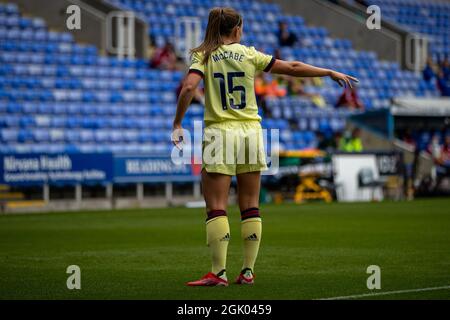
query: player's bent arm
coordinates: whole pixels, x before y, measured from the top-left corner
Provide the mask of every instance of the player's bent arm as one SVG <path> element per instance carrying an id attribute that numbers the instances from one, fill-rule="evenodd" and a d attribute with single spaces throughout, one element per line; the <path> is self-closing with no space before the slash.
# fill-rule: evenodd
<path id="1" fill-rule="evenodd" d="M 181 125 L 182 121 L 189 106 L 195 94 L 197 88 L 199 84 L 202 79 L 202 76 L 196 73 L 189 73 L 184 81 L 183 86 L 179 95 L 176 113 L 173 124 L 173 130 L 171 139 L 174 145 L 181 150 L 182 149 L 183 135 L 183 131 Z"/>
<path id="2" fill-rule="evenodd" d="M 185 80 L 179 96 L 176 113 L 175 118 L 173 124 L 175 129 L 181 127 L 181 123 L 188 108 L 195 94 L 197 88 L 202 78 L 199 74 L 195 73 L 189 73 Z"/>
<path id="3" fill-rule="evenodd" d="M 286 61 L 277 59 L 269 72 L 276 74 L 281 74 L 288 75 L 296 77 L 326 77 L 328 76 L 332 79 L 337 82 L 342 86 L 343 84 L 352 87 L 352 81 L 359 82 L 359 80 L 351 76 L 328 69 L 321 68 L 297 61 Z"/>

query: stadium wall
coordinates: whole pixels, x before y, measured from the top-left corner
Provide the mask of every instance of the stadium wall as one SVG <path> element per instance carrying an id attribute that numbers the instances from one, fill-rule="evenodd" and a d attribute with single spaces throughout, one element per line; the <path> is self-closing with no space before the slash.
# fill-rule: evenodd
<path id="1" fill-rule="evenodd" d="M 73 199 L 57 200 L 53 199 L 47 202 L 43 201 L 41 205 L 15 205 L 16 202 L 12 202 L 0 210 L 0 214 L 40 213 L 41 212 L 60 212 L 86 210 L 107 210 L 122 209 L 145 208 L 163 208 L 173 206 L 182 206 L 191 201 L 199 200 L 198 198 L 186 196 L 177 196 L 169 200 L 165 197 L 147 197 L 143 199 L 139 199 L 130 197 L 117 198 L 117 197 L 108 199 L 106 198 L 84 199 L 80 200 Z"/>
<path id="2" fill-rule="evenodd" d="M 33 16 L 42 17 L 50 28 L 59 31 L 69 31 L 73 34 L 75 41 L 95 45 L 103 55 L 107 55 L 107 45 L 106 18 L 108 13 L 122 10 L 112 5 L 99 0 L 45 0 L 45 6 L 41 1 L 19 0 L 7 0 L 8 3 L 16 3 L 24 14 Z M 148 45 L 147 24 L 136 16 L 135 23 L 135 35 L 136 57 L 143 58 L 147 58 Z M 66 20 L 69 16 L 66 12 L 68 5 L 79 5 L 81 12 L 81 30 L 66 30 Z"/>

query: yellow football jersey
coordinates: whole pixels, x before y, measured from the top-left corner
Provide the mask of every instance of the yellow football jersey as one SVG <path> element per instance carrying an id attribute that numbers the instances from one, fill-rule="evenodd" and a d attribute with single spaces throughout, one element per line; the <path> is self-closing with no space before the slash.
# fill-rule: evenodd
<path id="1" fill-rule="evenodd" d="M 204 114 L 205 125 L 230 120 L 262 120 L 258 113 L 258 108 L 255 95 L 254 82 L 255 73 L 259 71 L 270 71 L 275 59 L 270 55 L 264 54 L 258 51 L 253 47 L 247 47 L 238 43 L 235 43 L 227 45 L 223 45 L 211 54 L 206 64 L 202 64 L 203 56 L 200 52 L 193 54 L 189 72 L 194 72 L 200 74 L 204 78 L 205 90 L 205 116 Z"/>

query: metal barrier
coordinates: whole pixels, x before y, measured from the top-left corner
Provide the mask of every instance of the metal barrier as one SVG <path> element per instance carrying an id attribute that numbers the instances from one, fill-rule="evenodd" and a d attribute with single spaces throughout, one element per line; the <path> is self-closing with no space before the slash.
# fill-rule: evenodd
<path id="1" fill-rule="evenodd" d="M 414 71 L 416 74 L 420 74 L 425 65 L 428 53 L 428 38 L 420 34 L 414 33 L 408 35 L 405 40 L 405 45 L 406 57 L 405 61 L 406 65 L 409 69 Z"/>
<path id="2" fill-rule="evenodd" d="M 130 11 L 114 11 L 107 14 L 106 18 L 107 46 L 107 51 L 112 54 L 116 54 L 119 59 L 123 59 L 124 57 L 133 58 L 135 57 L 135 14 Z"/>

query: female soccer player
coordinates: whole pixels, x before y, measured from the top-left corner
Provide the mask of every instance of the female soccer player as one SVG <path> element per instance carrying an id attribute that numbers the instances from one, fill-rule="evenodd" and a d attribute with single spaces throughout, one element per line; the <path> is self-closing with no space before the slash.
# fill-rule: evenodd
<path id="1" fill-rule="evenodd" d="M 341 85 L 350 86 L 352 81 L 359 81 L 355 78 L 332 70 L 319 68 L 297 61 L 290 62 L 279 60 L 239 43 L 243 33 L 243 20 L 240 14 L 231 8 L 215 8 L 210 11 L 204 42 L 192 51 L 192 59 L 191 66 L 179 96 L 178 104 L 173 126 L 172 142 L 181 150 L 183 140 L 181 123 L 197 87 L 203 78 L 205 85 L 205 125 L 203 143 L 202 187 L 206 205 L 207 216 L 206 221 L 207 242 L 212 254 L 212 270 L 198 281 L 188 282 L 188 286 L 227 286 L 226 267 L 227 248 L 230 237 L 230 231 L 226 212 L 230 185 L 232 176 L 236 176 L 238 185 L 238 201 L 241 213 L 241 234 L 243 242 L 244 256 L 242 270 L 235 282 L 239 284 L 254 284 L 254 266 L 260 245 L 262 228 L 259 210 L 260 172 L 266 169 L 260 121 L 255 95 L 254 84 L 255 73 L 262 71 L 299 77 L 330 77 Z M 237 160 L 238 149 L 244 151 L 248 158 L 256 157 L 256 161 L 224 161 L 222 157 L 215 158 L 218 154 L 232 154 L 232 160 Z M 231 148 L 227 142 L 229 132 L 233 133 L 248 142 L 242 144 L 231 142 Z M 256 132 L 257 137 L 256 141 L 258 152 L 251 151 L 250 136 Z M 205 157 L 205 153 L 212 155 L 218 162 Z M 217 139 L 217 133 L 225 135 L 226 139 Z"/>

